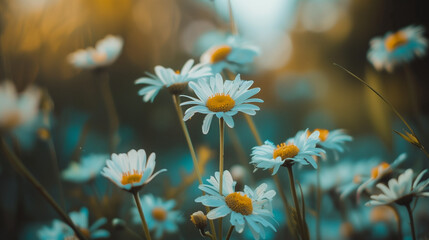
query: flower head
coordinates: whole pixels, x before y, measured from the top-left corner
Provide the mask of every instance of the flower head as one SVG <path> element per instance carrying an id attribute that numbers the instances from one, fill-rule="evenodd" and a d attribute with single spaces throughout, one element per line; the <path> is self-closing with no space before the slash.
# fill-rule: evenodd
<path id="1" fill-rule="evenodd" d="M 307 130 L 298 132 L 295 137 L 288 140 L 287 141 L 276 146 L 271 141 L 265 141 L 264 145 L 254 147 L 251 154 L 252 158 L 251 164 L 254 164 L 256 168 L 269 169 L 273 169 L 273 175 L 277 173 L 278 169 L 282 166 L 289 164 L 299 163 L 303 165 L 311 164 L 315 168 L 317 168 L 317 164 L 313 158 L 313 156 L 320 156 L 320 154 L 326 152 L 322 149 L 315 146 L 319 141 L 319 132 L 315 131 L 308 136 L 308 128 Z"/>
<path id="2" fill-rule="evenodd" d="M 140 78 L 135 81 L 136 84 L 147 84 L 148 86 L 144 87 L 140 90 L 138 94 L 144 98 L 142 99 L 146 102 L 150 101 L 152 102 L 160 90 L 165 87 L 169 89 L 171 93 L 178 94 L 182 92 L 190 81 L 195 81 L 201 78 L 204 78 L 212 76 L 211 69 L 205 64 L 198 64 L 194 65 L 194 59 L 189 59 L 184 65 L 180 71 L 175 71 L 170 68 L 166 68 L 162 66 L 155 66 L 155 75 L 147 73 L 148 77 L 144 77 Z"/>
<path id="3" fill-rule="evenodd" d="M 344 152 L 344 148 L 345 142 L 352 141 L 353 138 L 345 133 L 344 130 L 340 129 L 335 129 L 337 130 L 330 131 L 326 129 L 316 129 L 312 132 L 317 131 L 319 131 L 319 138 L 320 142 L 317 144 L 319 145 L 326 150 L 332 150 L 340 152 Z"/>
<path id="4" fill-rule="evenodd" d="M 223 175 L 223 190 L 221 195 L 219 192 L 219 184 L 220 176 L 219 172 L 216 172 L 214 178 L 213 176 L 206 181 L 210 184 L 203 184 L 198 187 L 207 194 L 198 198 L 194 201 L 199 202 L 206 206 L 215 207 L 207 215 L 207 219 L 215 219 L 231 215 L 230 222 L 238 233 L 243 232 L 246 222 L 249 227 L 255 239 L 265 238 L 265 228 L 271 228 L 274 232 L 276 230 L 271 222 L 274 222 L 272 210 L 271 202 L 276 193 L 272 190 L 267 191 L 267 184 L 262 184 L 253 191 L 252 189 L 245 185 L 243 192 L 236 192 L 235 189 L 236 182 L 232 178 L 230 172 L 226 170 Z"/>
<path id="5" fill-rule="evenodd" d="M 413 60 L 415 56 L 422 57 L 426 54 L 427 42 L 423 35 L 425 28 L 422 26 L 416 26 L 410 25 L 394 33 L 390 32 L 386 33 L 384 37 L 379 37 L 373 38 L 370 42 L 371 47 L 367 54 L 367 58 L 374 66 L 377 70 L 381 70 L 385 69 L 390 72 L 398 65 L 404 64 Z"/>
<path id="6" fill-rule="evenodd" d="M 211 69 L 214 74 L 222 72 L 223 69 L 228 69 L 234 72 L 238 72 L 244 65 L 253 62 L 254 57 L 259 56 L 259 49 L 252 45 L 235 36 L 230 36 L 226 41 L 226 43 L 218 45 L 213 46 L 203 53 L 200 60 L 203 64 L 204 63 L 210 64 Z"/>
<path id="7" fill-rule="evenodd" d="M 178 232 L 178 224 L 184 221 L 179 211 L 173 210 L 176 204 L 174 200 L 165 201 L 158 197 L 149 194 L 142 197 L 141 204 L 143 209 L 144 215 L 146 219 L 149 230 L 155 230 L 155 238 L 161 238 L 164 232 L 173 233 Z M 135 206 L 132 211 L 133 215 L 134 215 L 133 220 L 134 223 L 139 223 L 141 222 L 138 210 Z"/>
<path id="8" fill-rule="evenodd" d="M 198 212 L 194 212 L 190 217 L 191 222 L 193 223 L 198 230 L 200 230 L 201 233 L 204 233 L 205 229 L 207 226 L 207 216 L 201 211 L 196 211 Z"/>
<path id="9" fill-rule="evenodd" d="M 31 121 L 36 118 L 41 97 L 41 92 L 38 88 L 32 87 L 27 88 L 26 90 L 19 94 L 18 94 L 13 83 L 9 81 L 5 81 L 2 83 L 0 83 L 0 130 L 9 130 L 25 124 Z"/>
<path id="10" fill-rule="evenodd" d="M 79 212 L 74 212 L 68 213 L 73 223 L 78 227 L 80 231 L 87 239 L 91 239 L 106 238 L 110 236 L 110 233 L 106 230 L 99 228 L 107 222 L 107 218 L 101 218 L 94 223 L 90 227 L 88 224 L 89 213 L 87 208 L 83 207 Z M 45 226 L 38 231 L 38 235 L 39 239 L 46 240 L 54 240 L 73 239 L 77 239 L 71 227 L 59 220 L 54 219 L 52 223 L 52 227 Z"/>
<path id="11" fill-rule="evenodd" d="M 196 105 L 187 109 L 185 113 L 184 120 L 186 121 L 192 117 L 196 113 L 207 114 L 203 122 L 202 129 L 203 133 L 207 135 L 213 116 L 216 115 L 219 119 L 223 118 L 226 123 L 230 128 L 234 128 L 234 121 L 232 117 L 239 112 L 242 112 L 249 115 L 255 115 L 259 107 L 249 103 L 258 102 L 264 102 L 260 99 L 254 98 L 250 98 L 261 90 L 258 88 L 249 89 L 252 85 L 254 81 L 245 81 L 241 80 L 239 75 L 236 76 L 235 80 L 223 80 L 220 74 L 217 74 L 216 76 L 209 79 L 202 79 L 197 82 L 191 82 L 189 85 L 194 91 L 198 98 L 188 96 L 184 96 L 192 100 L 183 103 L 180 105 Z"/>
<path id="12" fill-rule="evenodd" d="M 99 40 L 96 44 L 95 48 L 91 47 L 85 49 L 81 49 L 74 52 L 68 55 L 68 60 L 70 64 L 77 68 L 84 69 L 93 69 L 103 67 L 110 65 L 117 59 L 122 50 L 123 45 L 123 41 L 122 37 L 109 35 L 103 39 Z"/>
<path id="13" fill-rule="evenodd" d="M 408 205 L 412 201 L 414 197 L 429 197 L 429 192 L 424 192 L 429 184 L 429 179 L 424 180 L 426 181 L 420 182 L 420 181 L 427 170 L 423 170 L 417 177 L 413 182 L 413 169 L 408 169 L 398 177 L 398 179 L 391 178 L 387 185 L 381 183 L 377 184 L 377 188 L 378 188 L 383 192 L 378 195 L 371 195 L 372 200 L 366 203 L 367 206 L 387 205 L 392 203 L 396 203 L 402 205 Z"/>
<path id="14" fill-rule="evenodd" d="M 137 151 L 133 149 L 128 152 L 127 154 L 123 153 L 117 154 L 112 154 L 112 160 L 107 160 L 106 164 L 107 166 L 102 170 L 101 174 L 109 179 L 119 187 L 127 191 L 136 191 L 140 190 L 143 186 L 150 182 L 155 176 L 162 172 L 166 171 L 166 169 L 160 170 L 154 174 L 153 173 L 155 166 L 155 153 L 151 153 L 147 160 L 146 153 L 143 149 Z"/>
<path id="15" fill-rule="evenodd" d="M 64 180 L 76 183 L 83 183 L 88 181 L 94 178 L 98 175 L 105 164 L 106 160 L 109 158 L 108 155 L 102 154 L 94 154 L 83 157 L 80 163 L 75 162 L 71 162 L 68 167 L 68 168 L 62 171 L 62 177 Z"/>

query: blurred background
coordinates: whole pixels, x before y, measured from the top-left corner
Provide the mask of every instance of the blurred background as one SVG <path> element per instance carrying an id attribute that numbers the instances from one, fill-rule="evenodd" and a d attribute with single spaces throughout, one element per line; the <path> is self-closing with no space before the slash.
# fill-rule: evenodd
<path id="1" fill-rule="evenodd" d="M 97 41 L 110 34 L 121 36 L 124 40 L 123 52 L 108 69 L 111 89 L 119 120 L 119 143 L 116 152 L 125 152 L 134 148 L 157 153 L 157 169 L 168 168 L 168 173 L 158 178 L 142 192 L 176 199 L 185 220 L 181 225 L 181 235 L 165 235 L 165 239 L 199 239 L 199 234 L 188 220 L 192 212 L 202 210 L 202 206 L 192 202 L 200 194 L 195 183 L 186 189 L 186 194 L 178 194 L 174 192 L 192 171 L 193 165 L 168 91 L 161 91 L 153 103 L 144 103 L 137 93 L 140 87 L 133 82 L 158 65 L 179 69 L 190 58 L 198 60 L 201 54 L 214 44 L 224 41 L 230 31 L 227 0 L 72 0 L 2 0 L 0 4 L 0 80 L 12 80 L 19 91 L 33 84 L 44 90 L 43 106 L 48 105 L 49 127 L 60 169 L 65 169 L 74 158 L 94 153 L 109 153 L 108 118 L 94 75 L 91 71 L 77 70 L 67 62 L 67 55 L 79 49 L 94 46 Z M 358 81 L 332 64 L 338 63 L 364 79 L 390 100 L 412 125 L 425 145 L 429 145 L 429 99 L 426 94 L 429 89 L 429 57 L 415 59 L 410 66 L 418 90 L 413 93 L 408 91 L 405 70 L 398 66 L 393 73 L 375 71 L 366 58 L 370 39 L 413 24 L 429 28 L 429 20 L 425 1 L 411 0 L 232 0 L 232 7 L 239 34 L 262 50 L 249 70 L 242 73 L 242 79 L 255 81 L 254 86 L 262 88 L 257 97 L 265 100 L 254 119 L 262 137 L 278 143 L 292 136 L 299 130 L 307 128 L 344 128 L 354 139 L 338 162 L 332 161 L 332 165 L 375 158 L 390 162 L 404 151 L 410 156 L 404 167 L 427 168 L 429 163 L 419 151 L 394 133 L 392 129 L 402 131 L 405 127 L 385 104 Z M 5 239 L 37 239 L 35 232 L 58 216 L 28 182 L 15 173 L 7 161 L 0 154 L 0 214 L 0 230 Z M 65 207 L 68 212 L 88 206 L 92 222 L 100 217 L 118 217 L 130 222 L 130 208 L 134 205 L 127 193 L 114 188 L 104 177 L 98 176 L 94 181 L 103 199 L 96 199 L 90 186 L 67 183 L 63 183 L 66 200 Z M 56 181 L 52 181 L 51 146 L 41 137 L 37 123 L 33 127 L 15 133 L 21 143 L 20 155 L 24 163 L 56 199 L 60 199 Z M 227 131 L 225 162 L 227 169 L 250 160 L 250 150 L 256 144 L 243 118 L 239 116 L 236 121 L 235 132 Z M 204 176 L 209 177 L 217 168 L 218 131 L 215 123 L 207 136 L 201 133 L 202 116 L 197 116 L 187 122 L 194 145 L 208 162 Z M 324 239 L 344 239 L 340 214 L 335 214 L 324 221 Z M 251 185 L 269 178 L 269 173 L 257 171 L 246 184 Z M 111 239 L 126 237 L 127 233 L 113 229 L 109 221 L 105 228 L 111 232 Z M 386 229 L 382 227 L 378 231 L 374 225 L 367 237 L 389 239 L 393 235 L 376 235 Z M 280 220 L 279 233 L 272 235 L 272 239 L 283 239 L 286 229 L 284 221 Z M 368 211 L 364 206 L 356 210 L 362 219 L 370 220 Z M 429 214 L 420 216 L 419 227 L 429 223 Z M 239 151 L 232 140 L 235 136 L 241 140 L 243 151 Z M 418 100 L 417 110 L 410 107 L 413 96 Z M 419 206 L 428 206 L 428 200 L 420 200 Z M 247 239 L 245 235 L 234 234 L 235 239 Z M 305 169 L 298 174 L 305 183 Z M 286 176 L 281 175 L 287 189 Z M 139 225 L 133 225 L 136 231 L 140 231 Z M 241 165 L 252 170 L 252 165 Z M 326 212 L 336 204 L 331 203 Z M 340 172 L 351 168 L 339 168 Z"/>

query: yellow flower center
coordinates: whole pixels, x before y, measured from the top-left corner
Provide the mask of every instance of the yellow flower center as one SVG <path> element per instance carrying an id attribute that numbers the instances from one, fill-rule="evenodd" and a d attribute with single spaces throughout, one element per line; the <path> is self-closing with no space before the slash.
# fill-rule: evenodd
<path id="1" fill-rule="evenodd" d="M 244 194 L 244 196 L 242 193 L 234 192 L 225 197 L 225 201 L 228 207 L 233 211 L 239 213 L 243 215 L 249 215 L 253 212 L 253 208 L 252 201 L 248 196 Z"/>
<path id="2" fill-rule="evenodd" d="M 294 144 L 290 144 L 286 145 L 285 143 L 281 143 L 280 145 L 277 145 L 277 147 L 274 151 L 273 153 L 273 157 L 274 159 L 280 156 L 282 160 L 284 160 L 288 158 L 292 158 L 296 156 L 299 152 L 299 148 L 295 145 Z"/>
<path id="3" fill-rule="evenodd" d="M 210 58 L 210 63 L 217 63 L 217 62 L 225 60 L 230 53 L 232 49 L 230 46 L 226 45 L 221 45 L 217 47 L 213 50 L 213 51 Z"/>
<path id="4" fill-rule="evenodd" d="M 128 184 L 138 183 L 141 179 L 142 177 L 142 173 L 140 173 L 135 170 L 133 170 L 133 173 L 129 172 L 125 173 L 122 175 L 121 184 L 125 185 Z"/>
<path id="5" fill-rule="evenodd" d="M 388 36 L 385 40 L 385 46 L 388 51 L 392 51 L 396 49 L 398 47 L 403 45 L 407 43 L 408 41 L 407 37 L 403 33 L 399 31 Z"/>
<path id="6" fill-rule="evenodd" d="M 327 138 L 329 134 L 329 130 L 325 129 L 321 129 L 317 128 L 312 132 L 308 132 L 308 136 L 309 136 L 315 131 L 319 131 L 319 140 L 322 142 L 326 141 Z"/>
<path id="7" fill-rule="evenodd" d="M 375 179 L 375 178 L 379 177 L 382 172 L 389 167 L 391 166 L 388 163 L 384 162 L 382 162 L 382 163 L 375 167 L 371 170 L 371 178 Z"/>
<path id="8" fill-rule="evenodd" d="M 180 70 L 176 70 L 175 72 L 176 74 L 180 74 Z"/>
<path id="9" fill-rule="evenodd" d="M 151 213 L 153 218 L 158 221 L 164 221 L 167 217 L 167 211 L 164 209 L 160 207 L 157 207 L 153 208 L 153 209 Z"/>
<path id="10" fill-rule="evenodd" d="M 227 94 L 221 93 L 222 94 L 218 93 L 213 96 L 209 97 L 206 103 L 207 108 L 211 111 L 214 112 L 227 112 L 231 110 L 235 105 L 235 101 Z"/>

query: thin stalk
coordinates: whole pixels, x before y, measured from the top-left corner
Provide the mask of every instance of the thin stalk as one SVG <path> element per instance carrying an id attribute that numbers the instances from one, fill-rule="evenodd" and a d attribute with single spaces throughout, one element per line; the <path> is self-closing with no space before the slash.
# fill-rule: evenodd
<path id="1" fill-rule="evenodd" d="M 223 180 L 224 162 L 224 120 L 225 119 L 221 118 L 219 120 L 219 138 L 220 142 L 219 153 L 219 169 L 220 175 L 219 184 L 219 192 L 222 197 L 223 184 Z M 220 218 L 219 221 L 219 239 L 222 240 L 222 222 L 223 218 Z"/>
<path id="2" fill-rule="evenodd" d="M 247 122 L 252 133 L 256 141 L 259 146 L 263 144 L 263 143 L 260 136 L 255 124 L 251 116 L 244 114 L 246 121 Z"/>
<path id="3" fill-rule="evenodd" d="M 56 153 L 54 144 L 52 139 L 51 137 L 51 135 L 47 141 L 47 143 L 51 157 L 51 162 L 55 171 L 55 176 L 57 181 L 59 194 L 61 206 L 65 209 L 65 204 L 63 188 L 61 180 L 60 170 L 58 162 L 57 154 Z"/>
<path id="4" fill-rule="evenodd" d="M 415 240 L 416 240 L 416 236 L 415 232 L 414 223 L 412 211 L 410 205 L 411 204 L 407 204 L 406 206 L 408 213 L 410 221 L 410 226 L 412 234 L 412 239 Z"/>
<path id="5" fill-rule="evenodd" d="M 402 223 L 400 215 L 397 209 L 394 205 L 390 204 L 391 205 L 386 205 L 391 208 L 395 215 L 395 216 L 397 223 L 398 233 L 399 239 L 403 239 L 402 227 Z"/>
<path id="6" fill-rule="evenodd" d="M 55 201 L 52 197 L 47 191 L 33 175 L 29 171 L 21 161 L 9 148 L 2 137 L 0 141 L 0 145 L 1 150 L 6 154 L 6 158 L 18 173 L 19 173 L 27 179 L 54 209 L 58 213 L 65 223 L 71 227 L 79 239 L 86 240 L 86 239 L 82 234 L 79 229 L 72 221 L 70 218 L 64 211 Z"/>
<path id="7" fill-rule="evenodd" d="M 320 167 L 321 165 L 319 160 L 316 176 L 317 176 L 316 185 L 316 192 L 317 190 L 316 197 L 316 239 L 319 240 L 321 239 L 321 232 L 320 223 L 321 225 L 320 219 L 322 200 L 321 182 L 320 173 Z"/>
<path id="8" fill-rule="evenodd" d="M 235 226 L 231 225 L 228 231 L 226 238 L 226 240 L 229 240 L 232 234 L 234 227 Z"/>
<path id="9" fill-rule="evenodd" d="M 189 150 L 190 151 L 194 166 L 195 171 L 197 175 L 198 179 L 200 185 L 203 184 L 202 177 L 198 161 L 195 150 L 192 143 L 188 129 L 183 119 L 183 113 L 182 109 L 180 105 L 180 100 L 179 95 L 175 94 L 172 95 L 172 96 L 175 107 L 179 120 L 181 127 L 186 139 Z M 214 240 L 217 240 L 216 232 L 213 220 L 209 220 L 209 223 L 211 231 L 213 235 Z M 210 208 L 206 206 L 206 213 L 210 212 Z M 204 191 L 202 195 L 205 195 Z"/>
<path id="10" fill-rule="evenodd" d="M 294 178 L 292 168 L 292 166 L 287 166 L 288 173 L 290 182 L 290 186 L 292 194 L 295 207 L 297 213 L 298 221 L 298 225 L 301 232 L 301 238 L 303 235 L 303 224 L 301 214 L 301 212 L 297 195 L 296 190 Z"/>
<path id="11" fill-rule="evenodd" d="M 137 191 L 136 191 L 132 193 L 138 209 L 140 217 L 142 221 L 142 226 L 145 234 L 146 240 L 151 240 L 150 232 L 149 231 L 144 215 L 141 205 L 141 203 L 139 195 Z"/>
<path id="12" fill-rule="evenodd" d="M 232 9 L 232 5 L 231 1 L 233 0 L 228 0 L 229 15 L 230 19 L 230 23 L 231 33 L 234 35 L 238 35 L 238 32 L 237 27 L 236 27 L 234 18 Z"/>

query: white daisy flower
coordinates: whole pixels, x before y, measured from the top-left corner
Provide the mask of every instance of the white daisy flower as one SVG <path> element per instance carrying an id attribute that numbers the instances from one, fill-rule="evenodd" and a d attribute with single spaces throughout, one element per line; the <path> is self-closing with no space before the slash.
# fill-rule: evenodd
<path id="1" fill-rule="evenodd" d="M 386 33 L 384 37 L 379 37 L 373 38 L 370 42 L 370 49 L 367 54 L 368 59 L 378 71 L 385 69 L 391 73 L 396 66 L 412 61 L 416 57 L 422 57 L 426 54 L 427 40 L 423 35 L 425 30 L 423 26 L 416 26 L 410 25 L 394 33 L 390 32 Z"/>
<path id="2" fill-rule="evenodd" d="M 169 89 L 172 94 L 178 94 L 182 92 L 190 81 L 194 81 L 199 79 L 208 77 L 212 76 L 211 69 L 205 64 L 198 64 L 194 65 L 194 59 L 189 59 L 184 65 L 180 71 L 175 71 L 170 68 L 166 68 L 162 66 L 155 66 L 155 75 L 149 73 L 145 73 L 150 77 L 143 77 L 136 80 L 134 84 L 147 84 L 148 86 L 142 88 L 138 93 L 141 97 L 142 95 L 145 102 L 151 101 L 152 102 L 160 90 L 165 87 Z"/>
<path id="3" fill-rule="evenodd" d="M 117 154 L 112 154 L 112 160 L 107 160 L 106 164 L 107 166 L 102 170 L 101 174 L 109 179 L 119 187 L 127 191 L 133 192 L 139 190 L 148 183 L 156 176 L 160 173 L 166 171 L 166 169 L 160 170 L 154 174 L 153 173 L 156 164 L 155 159 L 155 153 L 151 153 L 147 160 L 145 150 L 141 149 L 137 151 L 133 149 L 128 152 L 127 154 L 123 153 Z"/>
<path id="4" fill-rule="evenodd" d="M 73 223 L 78 227 L 81 232 L 87 239 L 91 239 L 106 238 L 110 237 L 110 233 L 106 230 L 99 228 L 107 222 L 107 218 L 101 218 L 94 223 L 89 227 L 88 221 L 89 215 L 88 210 L 85 206 L 78 212 L 74 212 L 68 213 Z M 72 240 L 77 239 L 71 227 L 59 220 L 54 219 L 51 227 L 45 226 L 37 232 L 39 239 L 44 240 L 59 240 L 68 239 Z"/>
<path id="5" fill-rule="evenodd" d="M 362 192 L 363 191 L 367 189 L 373 188 L 375 184 L 379 182 L 382 179 L 393 172 L 398 166 L 404 162 L 407 157 L 407 153 L 402 153 L 394 160 L 392 164 L 389 164 L 385 162 L 383 162 L 376 166 L 371 169 L 371 175 L 369 179 L 361 184 L 360 185 L 357 189 L 357 197 L 359 200 L 359 197 Z"/>
<path id="6" fill-rule="evenodd" d="M 259 50 L 257 47 L 245 42 L 237 36 L 230 36 L 224 44 L 213 46 L 203 53 L 200 59 L 201 63 L 205 63 L 210 64 L 211 69 L 214 74 L 222 72 L 224 69 L 228 69 L 233 72 L 237 73 L 246 64 L 252 63 L 255 57 L 259 54 Z"/>
<path id="7" fill-rule="evenodd" d="M 319 133 L 317 130 L 308 136 L 308 128 L 307 130 L 298 132 L 295 137 L 288 140 L 287 141 L 276 146 L 271 141 L 265 141 L 264 145 L 253 147 L 251 157 L 252 155 L 252 160 L 250 163 L 255 165 L 256 169 L 261 168 L 265 170 L 269 169 L 273 169 L 273 175 L 276 174 L 280 166 L 285 166 L 289 164 L 299 163 L 303 165 L 311 164 L 315 168 L 317 168 L 317 164 L 312 156 L 321 156 L 320 154 L 326 152 L 315 145 L 319 143 Z"/>
<path id="8" fill-rule="evenodd" d="M 230 222 L 238 233 L 242 233 L 246 224 L 246 222 L 255 239 L 265 238 L 265 228 L 271 228 L 274 232 L 276 230 L 272 222 L 275 222 L 272 211 L 271 202 L 276 193 L 272 190 L 266 191 L 267 187 L 267 184 L 262 184 L 253 191 L 246 185 L 243 192 L 236 192 L 235 189 L 236 182 L 232 178 L 230 172 L 226 170 L 223 175 L 223 185 L 222 196 L 219 192 L 219 184 L 220 176 L 219 172 L 215 172 L 215 177 L 211 177 L 206 181 L 210 184 L 203 184 L 198 187 L 207 194 L 197 198 L 194 202 L 200 202 L 204 205 L 210 207 L 215 207 L 207 215 L 207 219 L 215 219 L 227 216 L 229 214 L 231 215 Z"/>
<path id="9" fill-rule="evenodd" d="M 344 148 L 345 142 L 348 142 L 353 140 L 353 138 L 345 133 L 343 129 L 338 129 L 331 131 L 330 131 L 326 129 L 316 129 L 312 132 L 317 131 L 319 131 L 319 138 L 320 142 L 318 142 L 318 145 L 327 150 L 332 150 L 337 151 L 341 153 L 344 152 Z"/>
<path id="10" fill-rule="evenodd" d="M 173 210 L 176 204 L 175 200 L 171 200 L 165 201 L 159 197 L 155 197 L 151 194 L 142 196 L 141 204 L 147 224 L 150 231 L 155 231 L 155 238 L 160 239 L 164 232 L 170 233 L 174 233 L 179 230 L 178 225 L 179 223 L 183 222 L 183 218 L 178 210 Z M 141 219 L 137 207 L 132 208 L 133 218 L 133 222 L 136 224 L 141 224 Z"/>
<path id="11" fill-rule="evenodd" d="M 406 205 L 410 204 L 414 197 L 429 197 L 429 192 L 424 192 L 429 184 L 429 178 L 422 182 L 420 182 L 423 176 L 427 171 L 427 169 L 422 171 L 413 182 L 413 169 L 408 169 L 398 177 L 398 179 L 391 178 L 387 185 L 380 183 L 376 186 L 383 192 L 378 195 L 371 195 L 371 200 L 365 204 L 366 206 L 370 206 L 387 205 L 392 203 L 396 203 L 402 205 Z"/>
<path id="12" fill-rule="evenodd" d="M 36 118 L 38 113 L 39 105 L 41 97 L 41 92 L 39 88 L 33 87 L 29 87 L 22 92 L 18 93 L 14 85 L 11 81 L 5 81 L 0 84 L 0 130 L 10 130 L 23 125 L 30 122 Z"/>
<path id="13" fill-rule="evenodd" d="M 216 74 L 216 76 L 209 79 L 201 79 L 197 82 L 191 82 L 189 85 L 194 91 L 198 98 L 187 96 L 191 101 L 183 102 L 180 106 L 192 104 L 196 105 L 187 109 L 185 113 L 184 120 L 185 122 L 189 119 L 196 113 L 207 114 L 203 122 L 202 129 L 203 133 L 207 135 L 213 116 L 216 115 L 219 119 L 223 118 L 225 122 L 230 128 L 234 128 L 234 121 L 232 117 L 239 112 L 242 112 L 249 115 L 255 115 L 259 107 L 249 103 L 260 102 L 264 102 L 260 99 L 251 97 L 259 92 L 261 88 L 255 88 L 249 89 L 252 85 L 254 81 L 242 81 L 239 74 L 236 76 L 235 80 L 223 80 L 221 74 Z"/>
<path id="14" fill-rule="evenodd" d="M 98 175 L 109 157 L 107 154 L 91 154 L 93 155 L 84 156 L 79 163 L 72 161 L 69 165 L 67 169 L 63 170 L 61 174 L 63 179 L 70 182 L 79 183 L 83 183 L 93 179 Z"/>
<path id="15" fill-rule="evenodd" d="M 68 55 L 68 60 L 70 64 L 77 68 L 84 69 L 93 69 L 107 66 L 112 64 L 118 57 L 122 50 L 123 45 L 123 41 L 122 37 L 109 35 L 103 39 L 99 40 L 96 44 L 95 48 L 91 47 L 85 49 L 81 49 L 74 52 Z"/>

